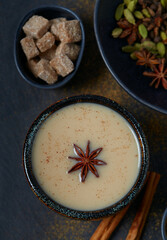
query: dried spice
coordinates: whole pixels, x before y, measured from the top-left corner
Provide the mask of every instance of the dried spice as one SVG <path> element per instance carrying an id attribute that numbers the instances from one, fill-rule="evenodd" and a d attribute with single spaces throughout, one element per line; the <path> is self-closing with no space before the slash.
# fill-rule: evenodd
<path id="1" fill-rule="evenodd" d="M 141 43 L 141 47 L 148 50 L 148 51 L 152 53 L 157 54 L 157 50 L 156 45 L 154 42 L 150 41 L 145 41 Z"/>
<path id="2" fill-rule="evenodd" d="M 161 31 L 160 35 L 162 40 L 165 41 L 167 38 L 167 36 L 165 32 Z"/>
<path id="3" fill-rule="evenodd" d="M 139 51 L 135 52 L 135 57 L 136 55 L 137 60 L 136 64 L 139 65 L 144 66 L 144 65 L 151 68 L 152 69 L 153 69 L 155 65 L 159 64 L 159 60 L 156 57 L 146 50 L 141 50 L 143 51 Z"/>
<path id="4" fill-rule="evenodd" d="M 123 30 L 120 28 L 115 28 L 112 33 L 112 36 L 115 38 L 119 37 Z"/>
<path id="5" fill-rule="evenodd" d="M 118 23 L 117 21 L 117 25 L 118 25 L 120 29 L 123 29 L 123 31 L 119 36 L 119 38 L 124 38 L 128 37 L 127 40 L 129 45 L 131 45 L 135 42 L 137 38 L 137 34 L 138 30 L 137 28 L 138 24 L 134 25 L 130 23 L 125 19 L 121 19 Z M 113 33 L 115 29 L 114 29 L 112 33 L 113 35 Z"/>
<path id="6" fill-rule="evenodd" d="M 154 66 L 154 68 L 153 72 L 146 72 L 146 71 L 142 74 L 145 76 L 152 77 L 154 78 L 152 82 L 151 81 L 150 86 L 154 85 L 155 83 L 155 88 L 158 88 L 160 83 L 162 84 L 163 88 L 167 90 L 167 68 L 165 68 L 165 59 L 162 59 L 161 63 L 158 66 L 158 68 Z"/>
<path id="7" fill-rule="evenodd" d="M 161 57 L 164 57 L 165 53 L 165 47 L 164 43 L 160 42 L 158 43 L 157 44 L 157 50 Z"/>
<path id="8" fill-rule="evenodd" d="M 116 10 L 115 14 L 115 18 L 117 21 L 120 20 L 123 14 L 124 8 L 124 4 L 119 4 Z"/>
<path id="9" fill-rule="evenodd" d="M 146 39 L 148 35 L 148 32 L 145 26 L 143 25 L 145 24 L 140 24 L 138 27 L 139 34 L 140 34 L 143 39 Z"/>
<path id="10" fill-rule="evenodd" d="M 143 19 L 144 18 L 143 13 L 139 11 L 135 11 L 134 14 L 134 16 L 138 19 Z"/>
<path id="11" fill-rule="evenodd" d="M 77 153 L 78 157 L 70 157 L 69 155 L 69 159 L 72 159 L 77 161 L 78 163 L 73 166 L 68 172 L 69 173 L 76 171 L 80 169 L 81 169 L 81 181 L 84 182 L 87 176 L 89 170 L 90 171 L 97 177 L 99 177 L 99 175 L 97 169 L 96 170 L 95 165 L 105 165 L 107 164 L 103 161 L 95 158 L 100 154 L 100 153 L 102 150 L 102 148 L 99 148 L 91 152 L 90 151 L 90 141 L 88 141 L 86 149 L 86 153 L 84 153 L 82 149 L 78 146 L 75 143 L 74 146 L 75 152 Z"/>
<path id="12" fill-rule="evenodd" d="M 167 0 L 123 0 L 122 4 L 119 4 L 116 10 L 115 17 L 116 18 L 118 27 L 112 31 L 112 36 L 115 38 L 121 38 L 127 39 L 128 45 L 122 47 L 122 51 L 130 54 L 130 57 L 134 60 L 136 60 L 136 65 L 144 66 L 150 69 L 153 72 L 144 72 L 143 75 L 146 76 L 154 77 L 154 78 L 150 85 L 152 86 L 156 82 L 155 87 L 158 88 L 161 81 L 162 86 L 165 90 L 167 89 L 166 76 L 166 65 L 165 67 L 167 56 L 167 19 Z"/>
<path id="13" fill-rule="evenodd" d="M 159 2 L 157 10 L 155 12 L 149 7 L 147 7 L 147 9 L 151 17 L 143 19 L 143 23 L 149 32 L 152 31 L 150 35 L 151 38 L 156 42 L 160 39 L 156 37 L 160 36 L 159 35 L 159 30 L 162 22 L 163 22 L 162 10 L 162 6 Z"/>
<path id="14" fill-rule="evenodd" d="M 161 0 L 161 3 L 164 8 L 167 8 L 167 0 Z"/>
<path id="15" fill-rule="evenodd" d="M 129 2 L 127 6 L 127 9 L 132 12 L 134 12 L 136 5 L 137 2 L 133 0 Z"/>
<path id="16" fill-rule="evenodd" d="M 125 9 L 124 11 L 124 15 L 127 21 L 132 24 L 135 25 L 135 19 L 133 15 L 129 9 Z"/>
<path id="17" fill-rule="evenodd" d="M 151 16 L 148 10 L 144 8 L 143 10 L 142 8 L 142 12 L 143 14 L 146 18 L 150 18 Z"/>

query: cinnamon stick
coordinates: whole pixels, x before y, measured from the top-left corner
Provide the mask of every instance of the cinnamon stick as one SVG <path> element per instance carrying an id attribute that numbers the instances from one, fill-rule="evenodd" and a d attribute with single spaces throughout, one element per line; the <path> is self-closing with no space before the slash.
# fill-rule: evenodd
<path id="1" fill-rule="evenodd" d="M 110 236 L 115 229 L 126 213 L 129 207 L 129 205 L 122 210 L 120 212 L 113 216 L 111 216 L 102 220 L 98 227 L 90 239 L 91 240 L 108 240 Z"/>
<path id="2" fill-rule="evenodd" d="M 102 220 L 101 222 L 94 233 L 90 239 L 91 240 L 99 240 L 102 236 L 106 228 L 107 230 L 110 225 L 114 217 L 114 215 L 109 217 L 108 217 Z"/>
<path id="3" fill-rule="evenodd" d="M 139 240 L 149 211 L 156 189 L 160 179 L 160 175 L 154 172 L 152 172 L 147 174 L 146 183 L 146 188 L 142 200 L 141 204 L 132 224 L 128 234 L 126 240 Z M 115 229 L 126 213 L 129 207 L 129 205 L 128 205 L 121 211 L 115 215 L 107 218 L 103 219 L 94 233 L 90 239 L 91 240 L 108 240 L 112 233 Z"/>
<path id="4" fill-rule="evenodd" d="M 144 227 L 147 217 L 148 214 L 150 209 L 153 198 L 156 191 L 156 189 L 160 179 L 160 174 L 157 174 L 155 179 L 154 182 L 154 188 L 150 197 L 151 203 L 149 204 L 145 214 L 143 218 L 142 222 L 140 226 L 136 240 L 139 240 L 142 233 L 142 231 Z"/>
<path id="5" fill-rule="evenodd" d="M 126 240 L 139 240 L 145 223 L 149 210 L 150 209 L 153 198 L 154 195 L 159 181 L 160 179 L 160 175 L 154 172 L 151 172 L 146 185 L 146 189 L 140 206 L 135 217 L 130 229 L 126 238 Z"/>
<path id="6" fill-rule="evenodd" d="M 117 214 L 104 219 L 101 222 L 94 233 L 90 239 L 91 240 L 108 240 L 112 233 L 115 229 L 126 213 L 129 207 L 128 205 L 126 208 L 121 211 L 121 212 Z M 145 182 L 147 182 L 150 172 L 148 172 Z"/>

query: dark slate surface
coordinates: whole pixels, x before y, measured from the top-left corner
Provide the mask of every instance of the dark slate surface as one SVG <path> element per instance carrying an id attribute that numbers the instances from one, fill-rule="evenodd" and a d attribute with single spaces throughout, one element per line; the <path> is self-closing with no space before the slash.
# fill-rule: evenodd
<path id="1" fill-rule="evenodd" d="M 33 240 L 40 239 L 45 240 L 66 239 L 79 240 L 89 239 L 100 222 L 84 222 L 68 219 L 57 214 L 49 209 L 36 198 L 26 181 L 22 165 L 22 147 L 27 130 L 34 119 L 41 111 L 54 102 L 64 97 L 73 95 L 84 94 L 96 94 L 111 98 L 129 110 L 137 119 L 140 122 L 147 137 L 150 149 L 151 157 L 150 169 L 158 172 L 162 175 L 141 239 L 152 239 L 161 240 L 160 226 L 162 214 L 167 205 L 167 144 L 167 116 L 150 109 L 139 103 L 127 94 L 115 81 L 105 66 L 98 50 L 94 35 L 93 26 L 93 13 L 95 2 L 94 0 L 87 1 L 83 0 L 74 1 L 70 0 L 59 1 L 47 0 L 31 0 L 27 1 L 15 0 L 1 1 L 0 10 L 0 79 L 1 83 L 0 94 L 1 103 L 0 108 L 1 143 L 0 148 L 1 153 L 0 182 L 0 240 Z M 38 89 L 27 84 L 18 73 L 14 63 L 13 52 L 13 46 L 15 31 L 20 20 L 30 9 L 44 4 L 55 4 L 62 5 L 69 8 L 79 14 L 83 21 L 86 32 L 86 44 L 84 56 L 81 65 L 77 74 L 70 83 L 60 89 L 52 90 L 46 90 Z M 122 222 L 111 238 L 117 240 L 125 239 L 127 233 L 134 216 L 140 199 L 138 199 L 132 206 Z"/>

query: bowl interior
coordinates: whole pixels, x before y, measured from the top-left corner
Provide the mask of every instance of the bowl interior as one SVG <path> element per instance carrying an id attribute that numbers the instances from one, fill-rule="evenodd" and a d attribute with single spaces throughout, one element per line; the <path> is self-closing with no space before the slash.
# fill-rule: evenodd
<path id="1" fill-rule="evenodd" d="M 157 89 L 149 86 L 150 81 L 151 83 L 151 78 L 143 76 L 144 67 L 138 66 L 136 65 L 135 61 L 130 58 L 128 53 L 123 53 L 121 49 L 123 46 L 127 45 L 127 41 L 123 39 L 114 39 L 111 35 L 112 30 L 117 26 L 115 18 L 115 10 L 119 3 L 123 2 L 123 0 L 97 0 L 96 3 L 94 15 L 94 23 L 95 33 L 99 48 L 102 56 L 108 68 L 114 77 L 121 86 L 131 95 L 139 101 L 144 104 L 154 109 L 167 114 L 167 101 L 166 92 L 161 86 Z"/>
<path id="2" fill-rule="evenodd" d="M 58 6 L 42 6 L 44 7 L 37 8 L 30 11 L 21 21 L 18 27 L 16 34 L 14 45 L 14 56 L 16 65 L 19 72 L 24 79 L 29 83 L 34 86 L 47 89 L 57 88 L 62 86 L 68 82 L 75 74 L 77 71 L 81 61 L 84 49 L 85 43 L 85 37 L 84 28 L 81 20 L 75 13 L 68 9 Z M 74 71 L 65 77 L 64 78 L 60 76 L 57 82 L 51 85 L 49 85 L 43 81 L 38 78 L 35 78 L 35 77 L 30 71 L 27 66 L 27 60 L 20 43 L 20 40 L 25 37 L 25 35 L 22 29 L 22 28 L 31 16 L 36 15 L 42 16 L 50 20 L 54 18 L 65 17 L 67 20 L 71 20 L 76 19 L 80 21 L 80 23 L 82 34 L 82 39 L 81 41 L 77 43 L 80 47 L 80 52 L 78 57 L 74 64 L 76 66 L 75 67 Z"/>
<path id="3" fill-rule="evenodd" d="M 49 207 L 53 209 L 57 212 L 69 217 L 86 220 L 97 219 L 108 216 L 115 213 L 120 210 L 124 207 L 130 202 L 134 199 L 141 189 L 144 183 L 147 173 L 149 163 L 148 148 L 145 136 L 140 126 L 133 116 L 125 109 L 123 108 L 115 102 L 103 97 L 98 96 L 86 95 L 74 97 L 66 98 L 54 104 L 41 113 L 37 119 L 33 123 L 27 134 L 24 146 L 23 155 L 23 160 L 25 173 L 29 183 L 32 189 L 39 199 L 40 199 Z M 131 190 L 127 193 L 125 197 L 115 204 L 104 209 L 99 210 L 95 211 L 81 211 L 70 209 L 59 204 L 54 201 L 43 192 L 34 176 L 32 169 L 31 156 L 33 142 L 36 134 L 41 125 L 51 114 L 60 109 L 64 107 L 74 103 L 79 103 L 77 102 L 82 102 L 97 103 L 105 106 L 110 108 L 114 110 L 120 114 L 130 123 L 136 134 L 139 141 L 140 148 L 141 152 L 141 164 L 138 176 L 136 181 L 134 185 Z"/>

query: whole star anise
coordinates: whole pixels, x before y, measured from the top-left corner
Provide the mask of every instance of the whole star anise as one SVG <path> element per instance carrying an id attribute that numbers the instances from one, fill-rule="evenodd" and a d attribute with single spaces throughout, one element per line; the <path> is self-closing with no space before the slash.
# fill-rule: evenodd
<path id="1" fill-rule="evenodd" d="M 136 64 L 139 65 L 143 66 L 144 65 L 151 68 L 152 69 L 153 69 L 155 65 L 159 64 L 159 59 L 156 58 L 156 56 L 151 54 L 151 53 L 146 50 L 140 50 L 142 51 L 137 51 L 135 52 L 135 56 L 136 56 L 138 60 L 137 60 Z"/>
<path id="2" fill-rule="evenodd" d="M 123 29 L 123 31 L 119 37 L 120 38 L 124 38 L 128 37 L 127 40 L 129 45 L 131 45 L 135 42 L 137 38 L 138 28 L 138 23 L 137 23 L 134 25 L 130 23 L 125 19 L 120 19 L 117 23 L 118 26 Z"/>
<path id="3" fill-rule="evenodd" d="M 159 64 L 157 69 L 154 65 L 154 69 L 153 72 L 143 72 L 143 75 L 146 76 L 152 77 L 154 78 L 152 82 L 150 84 L 151 87 L 154 83 L 156 83 L 155 86 L 155 88 L 158 88 L 160 83 L 162 83 L 163 88 L 167 90 L 167 68 L 164 69 L 165 65 L 164 67 L 165 63 L 165 59 L 162 59 L 160 64 Z"/>
<path id="4" fill-rule="evenodd" d="M 87 176 L 89 170 L 97 177 L 99 177 L 97 170 L 94 165 L 106 165 L 106 162 L 105 162 L 101 160 L 95 158 L 100 154 L 100 153 L 102 150 L 102 148 L 99 148 L 91 152 L 90 151 L 90 141 L 88 141 L 86 149 L 86 153 L 84 153 L 82 149 L 78 146 L 75 143 L 74 145 L 74 149 L 77 154 L 80 157 L 73 157 L 69 156 L 69 159 L 73 159 L 79 162 L 73 166 L 68 172 L 69 173 L 76 171 L 80 169 L 81 169 L 81 181 L 84 182 Z"/>

